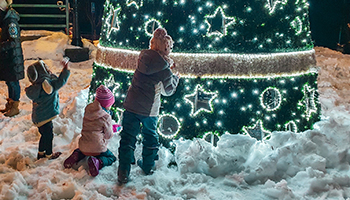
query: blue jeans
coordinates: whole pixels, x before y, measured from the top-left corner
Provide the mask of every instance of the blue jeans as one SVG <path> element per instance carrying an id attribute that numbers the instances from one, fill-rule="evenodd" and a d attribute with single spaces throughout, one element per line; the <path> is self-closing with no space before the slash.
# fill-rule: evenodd
<path id="1" fill-rule="evenodd" d="M 20 97 L 21 90 L 20 87 L 19 81 L 6 81 L 6 83 L 8 87 L 8 94 L 9 98 L 15 101 L 19 101 Z"/>
<path id="2" fill-rule="evenodd" d="M 156 131 L 157 125 L 158 117 L 143 116 L 128 111 L 124 111 L 123 116 L 122 125 L 123 129 L 121 133 L 120 132 L 121 137 L 118 156 L 119 160 L 119 170 L 127 171 L 128 175 L 130 172 L 131 164 L 135 162 L 134 156 L 134 152 L 136 145 L 136 136 L 140 133 L 141 123 L 142 125 L 141 133 L 143 136 L 143 152 L 142 150 L 143 164 L 145 166 L 154 166 L 156 157 L 158 157 L 159 137 Z"/>

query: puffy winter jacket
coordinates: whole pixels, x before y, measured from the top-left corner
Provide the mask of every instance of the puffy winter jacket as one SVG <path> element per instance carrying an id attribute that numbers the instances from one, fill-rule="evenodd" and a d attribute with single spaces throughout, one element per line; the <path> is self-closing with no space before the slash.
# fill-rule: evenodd
<path id="1" fill-rule="evenodd" d="M 123 105 L 125 109 L 131 112 L 145 116 L 158 116 L 161 102 L 160 99 L 161 95 L 168 96 L 172 95 L 176 90 L 179 80 L 177 76 L 173 74 L 171 70 L 168 62 L 157 52 L 153 50 L 149 49 L 148 50 L 144 50 L 140 52 L 137 68 L 134 73 L 131 86 L 130 86 L 125 100 Z"/>
<path id="2" fill-rule="evenodd" d="M 17 12 L 14 9 L 10 8 L 4 12 L 0 10 L 0 28 L 2 29 L 0 37 L 0 81 L 15 81 L 20 80 L 24 78 L 24 65 L 23 56 L 20 38 L 20 30 L 18 22 L 20 18 Z"/>
<path id="3" fill-rule="evenodd" d="M 59 106 L 59 95 L 58 91 L 67 81 L 70 74 L 70 71 L 64 68 L 58 77 L 53 74 L 45 78 L 52 87 L 52 94 L 47 94 L 44 90 L 42 86 L 42 80 L 34 83 L 25 89 L 27 97 L 33 101 L 32 116 L 32 120 L 34 124 L 37 124 L 44 121 L 52 118 L 59 114 L 60 111 Z"/>
<path id="4" fill-rule="evenodd" d="M 88 156 L 94 156 L 98 155 L 103 152 L 107 151 L 107 147 L 108 141 L 113 135 L 112 120 L 111 116 L 105 111 L 103 109 L 98 101 L 95 101 L 86 106 L 83 121 L 83 127 L 81 132 L 81 136 L 79 140 L 79 148 L 82 153 Z"/>

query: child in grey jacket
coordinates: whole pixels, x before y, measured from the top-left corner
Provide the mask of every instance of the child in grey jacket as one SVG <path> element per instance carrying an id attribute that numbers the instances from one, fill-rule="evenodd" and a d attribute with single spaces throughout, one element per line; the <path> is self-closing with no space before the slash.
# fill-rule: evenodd
<path id="1" fill-rule="evenodd" d="M 65 85 L 70 75 L 70 71 L 68 69 L 68 59 L 62 61 L 63 68 L 58 78 L 55 74 L 52 74 L 47 65 L 41 60 L 29 66 L 27 70 L 27 75 L 32 85 L 31 85 L 25 89 L 26 94 L 28 98 L 32 100 L 33 104 L 32 111 L 32 119 L 33 123 L 37 126 L 41 135 L 38 152 L 37 159 L 46 158 L 50 159 L 54 159 L 58 158 L 61 154 L 61 152 L 52 153 L 53 143 L 53 125 L 52 121 L 59 113 L 59 95 L 58 91 L 61 87 Z"/>
<path id="2" fill-rule="evenodd" d="M 176 90 L 179 80 L 178 74 L 173 74 L 171 68 L 174 64 L 173 60 L 169 57 L 173 47 L 173 39 L 168 35 L 166 30 L 162 28 L 156 29 L 150 42 L 150 49 L 144 50 L 140 52 L 137 68 L 134 73 L 131 86 L 129 87 L 127 95 L 123 105 L 125 109 L 123 114 L 121 138 L 120 142 L 119 153 L 118 182 L 121 184 L 127 183 L 131 167 L 135 162 L 134 157 L 134 152 L 136 141 L 136 137 L 140 130 L 142 124 L 141 134 L 143 135 L 143 142 L 142 159 L 136 162 L 146 175 L 152 173 L 152 169 L 155 165 L 155 161 L 158 157 L 159 137 L 156 131 L 161 100 L 161 95 L 168 96 L 172 95 Z"/>

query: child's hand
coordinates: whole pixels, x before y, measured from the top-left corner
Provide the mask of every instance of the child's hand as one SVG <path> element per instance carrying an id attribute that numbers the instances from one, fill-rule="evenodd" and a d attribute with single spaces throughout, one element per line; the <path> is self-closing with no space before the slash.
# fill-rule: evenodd
<path id="1" fill-rule="evenodd" d="M 175 75 L 176 76 L 179 78 L 181 78 L 180 74 L 178 73 L 180 72 L 176 72 Z"/>
<path id="2" fill-rule="evenodd" d="M 64 69 L 68 69 L 69 58 L 68 57 L 64 57 L 61 62 L 61 64 L 62 64 Z"/>
<path id="3" fill-rule="evenodd" d="M 176 66 L 174 62 L 173 64 L 170 68 L 170 69 L 174 69 Z"/>

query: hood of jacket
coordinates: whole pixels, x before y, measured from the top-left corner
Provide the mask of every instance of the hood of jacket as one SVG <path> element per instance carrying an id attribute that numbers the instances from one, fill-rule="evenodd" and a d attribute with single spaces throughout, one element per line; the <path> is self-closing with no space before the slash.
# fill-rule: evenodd
<path id="1" fill-rule="evenodd" d="M 85 118 L 89 120 L 95 120 L 109 114 L 107 112 L 103 110 L 99 102 L 98 101 L 94 101 L 94 102 L 86 106 L 85 111 L 84 118 Z"/>
<path id="2" fill-rule="evenodd" d="M 151 49 L 147 49 L 149 50 L 142 50 L 139 56 L 138 65 L 137 70 L 138 70 L 142 73 L 148 75 L 156 73 L 170 67 L 168 61 L 167 63 L 164 59 L 158 52 Z"/>
<path id="3" fill-rule="evenodd" d="M 7 13 L 3 15 L 5 15 L 3 19 L 12 18 L 18 21 L 20 20 L 20 16 L 19 15 L 13 8 L 10 8 L 6 11 L 8 12 L 4 12 Z"/>

